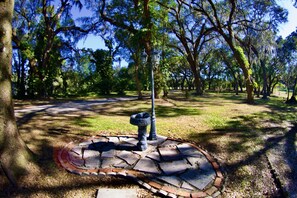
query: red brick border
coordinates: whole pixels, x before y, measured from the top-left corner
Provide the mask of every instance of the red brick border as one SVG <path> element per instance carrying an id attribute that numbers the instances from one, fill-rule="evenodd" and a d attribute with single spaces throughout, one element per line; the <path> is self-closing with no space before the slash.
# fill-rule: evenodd
<path id="1" fill-rule="evenodd" d="M 108 168 L 88 169 L 84 169 L 77 167 L 73 164 L 70 161 L 68 153 L 76 144 L 74 142 L 70 142 L 63 148 L 54 148 L 54 159 L 56 163 L 59 167 L 63 168 L 72 173 L 81 175 L 112 176 L 117 176 L 126 177 L 134 179 L 138 183 L 145 188 L 155 193 L 159 193 L 165 196 L 174 197 L 178 196 L 181 197 L 189 197 L 193 198 L 200 197 L 216 197 L 221 194 L 223 189 L 225 180 L 219 164 L 210 154 L 200 147 L 191 143 L 188 144 L 201 152 L 211 164 L 216 174 L 216 176 L 212 184 L 206 189 L 199 191 L 192 191 L 184 189 L 169 186 L 161 184 L 155 181 L 149 179 L 153 176 L 151 174 L 147 175 L 144 173 L 134 170 L 130 170 L 118 168 Z M 109 137 L 107 136 L 101 136 L 98 135 L 81 141 L 89 141 L 99 137 Z M 137 136 L 131 135 L 120 135 L 116 137 L 135 137 Z M 171 138 L 166 139 L 176 141 L 182 143 L 187 143 L 182 140 L 178 140 Z"/>

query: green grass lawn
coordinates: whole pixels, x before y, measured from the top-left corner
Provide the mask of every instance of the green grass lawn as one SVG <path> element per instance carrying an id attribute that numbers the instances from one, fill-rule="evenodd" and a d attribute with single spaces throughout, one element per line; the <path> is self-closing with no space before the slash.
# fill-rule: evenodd
<path id="1" fill-rule="evenodd" d="M 288 106 L 284 103 L 283 98 L 277 97 L 271 97 L 270 100 L 255 99 L 256 105 L 251 105 L 244 103 L 244 99 L 245 95 L 236 96 L 230 93 L 208 93 L 203 96 L 193 96 L 189 99 L 185 99 L 181 93 L 176 93 L 166 100 L 158 99 L 156 103 L 157 130 L 158 134 L 170 137 L 183 139 L 201 145 L 214 155 L 221 159 L 221 163 L 225 164 L 227 171 L 233 173 L 227 176 L 231 179 L 231 183 L 227 184 L 232 194 L 239 196 L 245 196 L 247 191 L 255 196 L 264 196 L 264 191 L 273 191 L 273 185 L 266 185 L 272 180 L 261 176 L 265 173 L 269 175 L 269 172 L 263 151 L 267 145 L 263 138 L 264 135 L 276 133 L 287 130 L 282 127 L 283 122 L 296 122 L 296 107 L 292 106 Z M 72 124 L 83 128 L 81 131 L 87 131 L 106 134 L 136 134 L 136 127 L 129 124 L 129 116 L 134 113 L 145 111 L 150 112 L 150 100 L 143 101 L 123 102 L 113 105 L 106 105 L 103 111 L 96 115 L 87 118 L 81 117 L 74 120 Z M 268 123 L 279 127 L 273 127 L 267 126 Z"/>
<path id="2" fill-rule="evenodd" d="M 172 92 L 167 99 L 156 99 L 156 125 L 158 134 L 174 138 L 179 138 L 200 145 L 209 151 L 219 162 L 223 166 L 228 178 L 226 185 L 225 197 L 267 197 L 267 195 L 273 195 L 275 187 L 273 183 L 264 153 L 267 149 L 267 143 L 262 136 L 278 134 L 287 130 L 283 123 L 296 123 L 296 106 L 287 106 L 281 97 L 272 97 L 268 100 L 255 99 L 256 105 L 251 105 L 244 103 L 245 93 L 237 96 L 231 93 L 207 93 L 201 97 L 192 95 L 186 99 L 184 93 L 178 92 Z M 150 99 L 143 100 L 124 101 L 94 106 L 91 112 L 77 112 L 70 114 L 49 115 L 45 112 L 40 112 L 20 126 L 20 132 L 29 147 L 38 157 L 44 159 L 37 162 L 33 167 L 40 173 L 38 177 L 27 179 L 27 188 L 23 192 L 29 197 L 51 197 L 55 196 L 68 197 L 75 193 L 82 197 L 91 195 L 94 191 L 94 187 L 110 186 L 126 187 L 125 181 L 119 186 L 115 180 L 90 179 L 91 183 L 87 186 L 74 188 L 73 182 L 81 183 L 80 177 L 64 172 L 56 167 L 52 158 L 52 147 L 62 146 L 71 141 L 75 141 L 94 135 L 102 135 L 137 134 L 137 128 L 129 123 L 130 116 L 135 113 L 146 111 L 150 113 L 151 105 Z M 32 193 L 29 188 L 37 185 L 41 189 L 52 189 L 54 184 L 58 190 L 52 191 L 40 190 L 36 193 Z M 17 101 L 16 108 L 21 108 L 27 105 L 34 105 L 34 101 Z M 62 186 L 68 186 L 67 191 Z M 129 187 L 134 185 L 128 183 Z M 148 197 L 153 196 L 149 193 Z"/>

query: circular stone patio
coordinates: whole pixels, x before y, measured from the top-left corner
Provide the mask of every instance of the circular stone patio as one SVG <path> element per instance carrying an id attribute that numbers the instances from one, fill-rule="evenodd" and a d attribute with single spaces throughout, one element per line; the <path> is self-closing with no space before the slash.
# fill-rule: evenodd
<path id="1" fill-rule="evenodd" d="M 140 185 L 154 193 L 170 197 L 217 197 L 221 195 L 225 179 L 219 165 L 214 158 L 198 146 L 179 140 L 172 139 L 162 136 L 158 136 L 158 140 L 148 141 L 148 149 L 144 151 L 137 151 L 136 145 L 138 141 L 136 136 L 96 136 L 89 139 L 78 142 L 71 142 L 63 148 L 56 150 L 55 155 L 58 163 L 69 172 L 82 175 L 109 176 L 119 176 L 133 179 Z"/>

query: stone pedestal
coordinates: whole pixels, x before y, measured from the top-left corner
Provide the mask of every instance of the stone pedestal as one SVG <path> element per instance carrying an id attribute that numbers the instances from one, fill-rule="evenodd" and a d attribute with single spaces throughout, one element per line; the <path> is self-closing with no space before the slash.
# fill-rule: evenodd
<path id="1" fill-rule="evenodd" d="M 138 141 L 137 146 L 139 150 L 143 151 L 147 149 L 147 139 L 146 135 L 147 131 L 147 126 L 151 124 L 150 114 L 145 112 L 140 113 L 136 114 L 135 114 L 130 117 L 130 123 L 133 125 L 138 126 Z"/>

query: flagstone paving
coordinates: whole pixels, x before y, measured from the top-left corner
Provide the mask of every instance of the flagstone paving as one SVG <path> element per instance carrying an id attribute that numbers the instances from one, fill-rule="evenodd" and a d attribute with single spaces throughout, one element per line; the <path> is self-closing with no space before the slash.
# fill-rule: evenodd
<path id="1" fill-rule="evenodd" d="M 136 145 L 138 141 L 136 136 L 96 136 L 87 140 L 83 140 L 79 142 L 72 142 L 55 152 L 57 160 L 65 169 L 73 173 L 82 175 L 113 176 L 125 177 L 134 179 L 140 185 L 156 194 L 167 197 L 220 197 L 223 190 L 225 180 L 220 167 L 216 160 L 204 150 L 193 144 L 160 136 L 158 136 L 158 140 L 148 141 L 148 149 L 144 151 L 138 151 Z"/>

